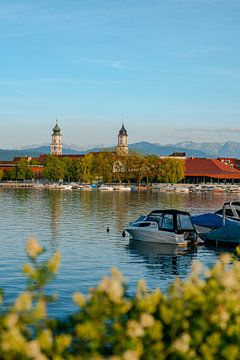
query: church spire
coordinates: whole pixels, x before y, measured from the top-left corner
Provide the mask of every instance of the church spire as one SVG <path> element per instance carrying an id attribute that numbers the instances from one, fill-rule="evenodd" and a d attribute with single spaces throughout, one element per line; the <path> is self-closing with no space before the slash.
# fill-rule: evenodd
<path id="1" fill-rule="evenodd" d="M 128 136 L 127 131 L 124 125 L 123 120 L 122 122 L 122 126 L 120 130 L 118 135 L 118 139 L 117 154 L 121 156 L 127 155 L 128 153 Z"/>
<path id="2" fill-rule="evenodd" d="M 53 129 L 52 138 L 51 147 L 50 145 L 51 150 L 51 154 L 54 155 L 62 155 L 62 143 L 61 130 L 59 126 L 58 125 L 58 120 L 56 117 L 56 124 L 54 128 Z"/>

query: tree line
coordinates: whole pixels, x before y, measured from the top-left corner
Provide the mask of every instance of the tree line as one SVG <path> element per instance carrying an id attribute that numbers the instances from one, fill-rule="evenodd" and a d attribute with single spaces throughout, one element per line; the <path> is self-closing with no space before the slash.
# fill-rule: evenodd
<path id="1" fill-rule="evenodd" d="M 42 177 L 50 181 L 76 181 L 84 183 L 101 182 L 107 183 L 118 182 L 136 183 L 138 184 L 145 183 L 149 184 L 153 182 L 172 183 L 177 183 L 184 179 L 185 169 L 184 160 L 169 158 L 161 159 L 155 155 L 143 155 L 138 153 L 132 152 L 125 156 L 120 157 L 114 152 L 101 152 L 99 153 L 89 153 L 77 159 L 73 159 L 69 157 L 60 157 L 52 155 L 47 156 L 44 162 L 44 169 L 42 173 Z M 36 165 L 37 161 L 30 162 L 26 159 L 21 159 L 5 177 L 9 179 L 16 180 L 32 179 L 36 177 L 30 165 Z"/>

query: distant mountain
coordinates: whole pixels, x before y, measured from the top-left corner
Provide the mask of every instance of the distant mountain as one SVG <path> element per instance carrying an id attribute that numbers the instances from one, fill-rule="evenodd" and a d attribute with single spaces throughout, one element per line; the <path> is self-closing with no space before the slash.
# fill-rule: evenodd
<path id="1" fill-rule="evenodd" d="M 185 148 L 191 150 L 198 150 L 203 151 L 206 155 L 208 157 L 227 157 L 240 158 L 240 143 L 235 142 L 231 141 L 225 142 L 208 142 L 198 143 L 190 141 L 186 141 L 184 142 L 180 142 L 173 146 Z"/>
<path id="2" fill-rule="evenodd" d="M 40 146 L 42 147 L 32 148 L 34 149 L 29 148 L 29 149 L 16 150 L 0 149 L 0 160 L 8 161 L 8 160 L 12 161 L 14 157 L 21 157 L 25 156 L 34 157 L 39 157 L 40 154 L 50 154 L 50 146 Z M 79 154 L 80 152 L 70 149 L 63 148 L 63 154 L 67 154 L 65 155 L 72 154 Z"/>
<path id="3" fill-rule="evenodd" d="M 140 142 L 138 143 L 130 144 L 129 147 L 130 150 L 135 150 L 140 152 L 144 154 L 151 154 L 160 155 L 164 156 L 169 155 L 175 152 L 185 152 L 188 157 L 206 157 L 206 153 L 202 151 L 198 150 L 190 149 L 183 147 L 172 145 L 166 145 L 154 144 L 147 142 Z"/>
<path id="4" fill-rule="evenodd" d="M 131 144 L 129 144 L 129 149 L 131 150 L 140 152 L 144 154 L 152 154 L 165 156 L 177 152 L 185 152 L 187 157 L 206 157 L 210 158 L 225 157 L 229 157 L 240 158 L 240 143 L 229 141 L 224 143 L 212 142 L 197 143 L 190 141 L 180 142 L 176 144 L 161 145 L 143 141 Z M 37 157 L 41 154 L 50 154 L 50 145 L 43 145 L 30 148 L 28 147 L 17 150 L 10 150 L 0 149 L 0 160 L 11 160 L 15 157 L 20 156 L 26 156 Z M 91 152 L 96 152 L 106 150 L 112 151 L 116 146 L 99 145 L 91 148 L 86 147 L 82 147 L 75 145 L 65 145 L 63 148 L 63 154 L 67 155 L 70 154 L 85 154 Z"/>
<path id="5" fill-rule="evenodd" d="M 37 157 L 39 156 L 39 153 L 38 152 L 30 151 L 30 152 L 26 150 L 10 150 L 0 149 L 0 160 L 2 160 L 6 161 L 13 160 L 14 157 L 22 157 L 26 156 Z"/>

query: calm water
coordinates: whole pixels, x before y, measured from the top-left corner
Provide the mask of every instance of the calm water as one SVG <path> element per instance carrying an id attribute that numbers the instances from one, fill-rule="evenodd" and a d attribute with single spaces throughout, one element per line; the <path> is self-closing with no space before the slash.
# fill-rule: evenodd
<path id="1" fill-rule="evenodd" d="M 145 279 L 150 289 L 158 287 L 165 291 L 177 276 L 184 278 L 190 273 L 192 261 L 196 259 L 201 260 L 207 267 L 215 262 L 221 249 L 202 246 L 193 252 L 185 251 L 180 255 L 174 247 L 144 245 L 143 243 L 129 242 L 129 238 L 121 236 L 124 225 L 141 214 L 145 214 L 156 208 L 175 208 L 195 213 L 203 211 L 219 209 L 225 201 L 238 199 L 239 195 L 217 194 L 178 194 L 151 192 L 135 192 L 127 193 L 115 192 L 103 193 L 99 191 L 76 191 L 22 190 L 4 190 L 0 189 L 0 287 L 4 289 L 7 300 L 12 300 L 25 286 L 25 280 L 21 272 L 22 265 L 26 261 L 25 248 L 27 239 L 35 236 L 51 255 L 58 248 L 62 254 L 62 261 L 59 274 L 50 287 L 51 291 L 56 291 L 59 295 L 59 301 L 50 308 L 51 314 L 59 316 L 69 313 L 74 309 L 71 298 L 73 292 L 77 290 L 87 293 L 88 289 L 96 285 L 102 278 L 110 273 L 110 269 L 114 266 L 120 269 L 127 279 L 130 293 L 135 291 L 137 280 L 141 278 Z M 105 232 L 108 225 L 111 232 Z"/>

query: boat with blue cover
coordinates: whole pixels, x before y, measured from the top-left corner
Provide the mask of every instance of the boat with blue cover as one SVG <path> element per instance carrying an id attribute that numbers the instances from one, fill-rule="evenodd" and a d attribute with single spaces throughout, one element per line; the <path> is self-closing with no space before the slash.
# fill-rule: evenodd
<path id="1" fill-rule="evenodd" d="M 224 203 L 223 208 L 219 210 L 214 213 L 207 213 L 196 215 L 191 216 L 192 223 L 193 223 L 200 237 L 206 242 L 214 243 L 218 244 L 219 243 L 226 245 L 235 245 L 240 244 L 240 202 L 236 201 L 232 202 L 228 202 Z"/>
<path id="2" fill-rule="evenodd" d="M 206 213 L 193 215 L 191 216 L 191 220 L 195 227 L 199 233 L 200 234 L 205 234 L 209 232 L 211 230 L 216 229 L 220 227 L 225 224 L 230 224 L 234 221 L 235 222 L 240 222 L 240 202 L 236 201 L 232 201 L 234 202 L 228 202 L 224 203 L 222 208 L 213 213 Z"/>

